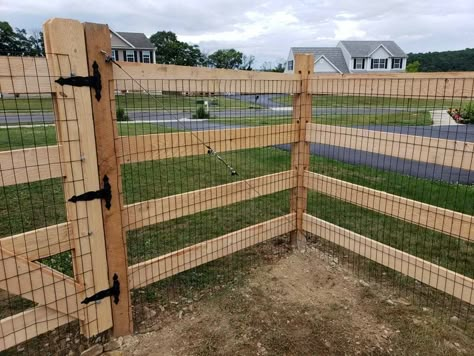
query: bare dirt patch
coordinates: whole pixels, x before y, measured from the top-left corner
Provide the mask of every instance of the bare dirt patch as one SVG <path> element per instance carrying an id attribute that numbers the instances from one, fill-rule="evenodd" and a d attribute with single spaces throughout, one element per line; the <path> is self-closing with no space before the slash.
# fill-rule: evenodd
<path id="1" fill-rule="evenodd" d="M 242 285 L 237 286 L 229 285 L 216 287 L 210 295 L 198 301 L 192 300 L 185 301 L 180 311 L 156 308 L 157 313 L 141 326 L 141 334 L 124 338 L 123 349 L 128 355 L 342 355 L 365 354 L 438 355 L 467 354 L 474 349 L 474 341 L 467 331 L 438 317 L 420 306 L 415 306 L 406 300 L 390 294 L 388 290 L 378 285 L 364 282 L 336 262 L 328 263 L 326 255 L 313 247 L 305 253 L 291 253 L 273 263 L 264 265 L 256 269 Z"/>

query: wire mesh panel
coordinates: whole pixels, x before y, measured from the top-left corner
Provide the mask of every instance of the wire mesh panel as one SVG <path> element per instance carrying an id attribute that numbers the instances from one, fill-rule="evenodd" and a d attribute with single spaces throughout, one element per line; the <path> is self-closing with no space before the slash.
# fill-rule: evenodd
<path id="1" fill-rule="evenodd" d="M 325 78 L 312 80 L 313 100 L 313 122 L 306 136 L 311 143 L 311 170 L 306 172 L 305 183 L 310 190 L 305 225 L 329 259 L 350 265 L 364 280 L 371 279 L 393 286 L 394 294 L 411 297 L 421 306 L 462 318 L 466 326 L 471 327 L 472 305 L 474 301 L 473 278 L 474 248 L 473 243 L 474 229 L 472 185 L 474 178 L 473 107 L 473 80 L 469 78 L 442 78 L 372 79 L 368 76 L 343 80 Z"/>
<path id="2" fill-rule="evenodd" d="M 133 292 L 135 323 L 144 321 L 143 309 L 148 305 L 182 309 L 184 303 L 238 278 L 264 258 L 277 254 L 288 247 L 280 239 L 246 251 L 240 250 L 288 233 L 294 229 L 294 215 L 289 214 L 289 190 L 296 185 L 296 174 L 290 170 L 290 144 L 298 140 L 298 127 L 292 123 L 291 108 L 279 103 L 283 91 L 291 92 L 294 83 L 273 81 L 252 83 L 265 89 L 264 93 L 247 94 L 246 82 L 237 80 L 220 80 L 217 91 L 212 80 L 129 80 L 114 81 L 115 94 L 113 98 L 120 135 L 116 141 L 122 175 L 124 209 L 122 218 L 127 231 L 127 241 L 130 281 Z"/>
<path id="3" fill-rule="evenodd" d="M 65 148 L 84 147 L 81 136 L 77 135 L 79 114 L 70 104 L 77 100 L 77 91 L 64 89 L 64 100 L 54 98 L 51 94 L 57 90 L 53 81 L 57 78 L 49 73 L 45 58 L 13 57 L 0 57 L 0 254 L 0 350 L 7 353 L 38 354 L 41 350 L 51 354 L 66 354 L 71 350 L 81 351 L 89 342 L 83 335 L 93 335 L 99 324 L 99 306 L 94 305 L 84 306 L 80 304 L 85 295 L 93 294 L 94 289 L 88 283 L 84 289 L 83 281 L 90 280 L 93 273 L 92 256 L 93 248 L 89 241 L 92 230 L 87 213 L 83 215 L 77 206 L 71 204 L 66 208 L 64 186 L 69 183 L 69 190 L 81 195 L 87 188 L 81 167 L 83 161 L 79 155 L 65 155 Z M 68 56 L 58 56 L 64 72 L 71 72 Z M 63 127 L 61 134 L 58 127 Z"/>

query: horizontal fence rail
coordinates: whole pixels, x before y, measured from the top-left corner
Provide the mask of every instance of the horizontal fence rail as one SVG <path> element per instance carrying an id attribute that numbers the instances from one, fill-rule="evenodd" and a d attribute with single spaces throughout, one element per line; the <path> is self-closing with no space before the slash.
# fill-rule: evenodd
<path id="1" fill-rule="evenodd" d="M 469 215 L 408 199 L 381 191 L 354 184 L 312 172 L 305 171 L 305 186 L 310 189 L 344 201 L 353 204 L 415 224 L 436 231 L 471 242 L 474 242 L 474 217 Z"/>
<path id="2" fill-rule="evenodd" d="M 307 214 L 305 213 L 303 223 L 304 229 L 307 231 L 357 254 L 403 274 L 470 304 L 474 304 L 474 280 L 402 251 L 365 237 L 353 232 Z"/>
<path id="3" fill-rule="evenodd" d="M 129 284 L 132 289 L 139 288 L 171 276 L 214 260 L 234 253 L 241 250 L 276 237 L 289 233 L 295 229 L 295 214 L 290 214 L 277 218 L 230 233 L 220 237 L 197 244 L 129 267 Z"/>
<path id="4" fill-rule="evenodd" d="M 325 125 L 309 124 L 307 130 L 307 134 L 306 138 L 309 142 L 346 148 L 358 150 L 416 161 L 449 166 L 469 170 L 474 169 L 474 142 L 467 142 L 441 139 L 411 135 L 399 134 L 372 130 Z"/>
<path id="5" fill-rule="evenodd" d="M 130 163 L 151 160 L 155 160 L 209 154 L 209 145 L 215 151 L 220 152 L 261 147 L 265 147 L 275 145 L 292 143 L 298 141 L 298 129 L 296 125 L 292 124 L 284 124 L 282 125 L 276 125 L 257 127 L 189 132 L 183 132 L 156 134 L 135 136 L 122 136 L 118 138 L 117 143 L 118 153 L 121 163 Z"/>
<path id="6" fill-rule="evenodd" d="M 134 229 L 166 221 L 212 209 L 263 196 L 296 187 L 296 173 L 293 171 L 287 171 L 245 180 L 213 187 L 166 197 L 149 201 L 126 205 L 122 213 L 122 218 L 126 229 Z"/>

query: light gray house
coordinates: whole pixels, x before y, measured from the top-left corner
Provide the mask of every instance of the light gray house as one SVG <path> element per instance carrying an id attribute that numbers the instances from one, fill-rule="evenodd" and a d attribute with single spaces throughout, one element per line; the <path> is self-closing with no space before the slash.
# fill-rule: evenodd
<path id="1" fill-rule="evenodd" d="M 116 32 L 110 29 L 112 52 L 112 56 L 116 61 L 122 61 L 148 63 L 156 63 L 155 47 L 145 35 L 144 33 Z"/>
<path id="2" fill-rule="evenodd" d="M 340 41 L 336 47 L 291 47 L 285 69 L 285 73 L 293 73 L 294 61 L 294 55 L 300 53 L 313 54 L 315 59 L 314 68 L 314 73 L 360 73 L 383 72 L 404 72 L 406 67 L 407 56 L 403 50 L 393 41 Z"/>

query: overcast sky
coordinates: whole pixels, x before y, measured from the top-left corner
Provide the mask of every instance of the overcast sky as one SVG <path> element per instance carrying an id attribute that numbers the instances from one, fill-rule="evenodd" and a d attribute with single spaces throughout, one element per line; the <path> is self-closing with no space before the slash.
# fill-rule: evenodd
<path id="1" fill-rule="evenodd" d="M 316 1 L 302 0 L 298 1 L 278 0 L 238 0 L 230 1 L 208 0 L 94 0 L 0 0 L 0 20 L 7 21 L 14 27 L 37 31 L 45 20 L 52 17 L 74 18 L 83 21 L 106 23 L 115 31 L 143 32 L 149 35 L 161 30 L 169 30 L 178 34 L 180 40 L 199 45 L 204 52 L 209 53 L 219 48 L 235 48 L 247 54 L 255 54 L 259 66 L 265 61 L 277 62 L 286 60 L 290 46 L 333 46 L 340 40 L 355 39 L 360 40 L 383 39 L 395 40 L 406 52 L 420 52 L 474 48 L 474 0 L 322 0 Z"/>

